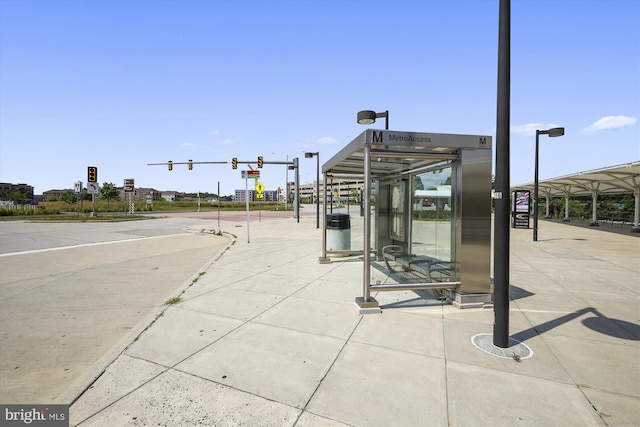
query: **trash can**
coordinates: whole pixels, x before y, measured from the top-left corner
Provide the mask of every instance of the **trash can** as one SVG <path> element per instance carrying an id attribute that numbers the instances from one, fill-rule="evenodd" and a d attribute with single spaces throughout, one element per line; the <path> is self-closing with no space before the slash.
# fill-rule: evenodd
<path id="1" fill-rule="evenodd" d="M 350 217 L 348 214 L 340 213 L 332 213 L 327 215 L 326 220 L 326 248 L 328 251 L 341 250 L 351 250 Z M 348 254 L 335 254 L 339 256 L 348 256 Z"/>

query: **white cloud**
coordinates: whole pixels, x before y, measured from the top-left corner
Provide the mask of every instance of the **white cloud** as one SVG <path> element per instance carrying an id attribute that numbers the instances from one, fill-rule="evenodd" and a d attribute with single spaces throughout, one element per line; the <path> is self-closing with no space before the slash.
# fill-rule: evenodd
<path id="1" fill-rule="evenodd" d="M 335 138 L 327 136 L 326 136 L 318 139 L 317 142 L 321 144 L 329 144 L 337 142 L 337 141 Z"/>
<path id="2" fill-rule="evenodd" d="M 220 131 L 218 130 L 212 130 L 211 132 L 210 130 L 210 135 L 216 135 L 220 133 Z"/>
<path id="3" fill-rule="evenodd" d="M 584 133 L 591 133 L 609 129 L 614 129 L 622 127 L 631 126 L 635 124 L 638 119 L 633 117 L 619 115 L 617 116 L 607 116 L 603 117 L 592 124 L 588 126 L 581 131 Z"/>
<path id="4" fill-rule="evenodd" d="M 537 130 L 545 130 L 561 126 L 557 124 L 528 123 L 523 125 L 517 126 L 511 126 L 511 132 L 517 134 L 529 136 L 535 135 Z"/>
<path id="5" fill-rule="evenodd" d="M 183 146 L 190 147 L 196 146 L 195 145 L 195 144 L 187 142 L 183 143 Z"/>
<path id="6" fill-rule="evenodd" d="M 220 142 L 221 145 L 225 145 L 234 144 L 235 142 L 235 141 L 230 139 L 226 139 Z"/>

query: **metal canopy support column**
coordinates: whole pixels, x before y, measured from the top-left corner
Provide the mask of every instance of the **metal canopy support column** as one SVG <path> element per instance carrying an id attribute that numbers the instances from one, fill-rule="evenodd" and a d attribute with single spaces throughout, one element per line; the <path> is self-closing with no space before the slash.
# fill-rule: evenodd
<path id="1" fill-rule="evenodd" d="M 547 191 L 545 195 L 546 197 L 545 218 L 549 218 L 550 216 L 549 207 L 550 209 L 550 195 Z"/>
<path id="2" fill-rule="evenodd" d="M 381 312 L 377 301 L 370 296 L 371 270 L 371 183 L 372 179 L 371 172 L 371 148 L 368 144 L 364 146 L 364 199 L 363 203 L 364 211 L 364 217 L 363 272 L 363 297 L 356 297 L 355 303 L 356 309 L 359 314 L 377 313 Z"/>
<path id="3" fill-rule="evenodd" d="M 634 224 L 631 231 L 632 232 L 636 233 L 640 233 L 640 223 L 639 225 L 640 217 L 640 186 L 637 186 L 634 190 L 635 203 L 634 216 Z"/>
<path id="4" fill-rule="evenodd" d="M 568 188 L 565 194 L 565 216 L 562 221 L 563 222 L 570 222 L 569 210 L 570 196 L 570 191 Z"/>
<path id="5" fill-rule="evenodd" d="M 599 226 L 598 220 L 597 217 L 597 194 L 598 196 L 597 190 L 593 190 L 592 193 L 592 220 L 590 224 L 592 226 Z"/>

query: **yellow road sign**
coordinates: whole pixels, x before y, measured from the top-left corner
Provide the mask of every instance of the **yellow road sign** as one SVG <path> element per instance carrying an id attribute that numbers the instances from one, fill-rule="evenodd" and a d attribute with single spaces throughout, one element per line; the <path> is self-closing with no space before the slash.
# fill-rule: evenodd
<path id="1" fill-rule="evenodd" d="M 263 192 L 265 188 L 263 183 L 262 182 L 258 182 L 255 187 L 255 189 L 258 193 L 262 193 Z"/>

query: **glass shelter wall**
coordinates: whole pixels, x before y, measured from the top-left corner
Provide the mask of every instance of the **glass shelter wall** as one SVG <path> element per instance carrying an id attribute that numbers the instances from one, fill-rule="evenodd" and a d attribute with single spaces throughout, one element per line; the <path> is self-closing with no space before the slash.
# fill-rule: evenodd
<path id="1" fill-rule="evenodd" d="M 414 175 L 412 182 L 412 211 L 411 234 L 411 253 L 417 256 L 426 256 L 449 262 L 452 261 L 451 243 L 452 239 L 452 193 L 451 178 L 452 168 L 448 166 L 443 168 Z"/>

